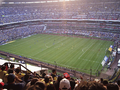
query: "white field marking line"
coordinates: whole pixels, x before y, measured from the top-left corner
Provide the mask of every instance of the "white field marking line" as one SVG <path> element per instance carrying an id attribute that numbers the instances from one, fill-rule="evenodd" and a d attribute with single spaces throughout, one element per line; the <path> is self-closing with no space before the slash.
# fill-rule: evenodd
<path id="1" fill-rule="evenodd" d="M 61 66 L 66 66 L 71 68 L 75 68 L 76 67 L 71 67 L 67 65 L 63 64 L 65 65 L 62 64 Z M 66 57 L 66 56 L 67 55 L 63 56 Z M 70 52 L 69 51 L 69 53 L 70 53 Z M 60 64 L 59 63 L 59 65 L 60 65 Z"/>
<path id="2" fill-rule="evenodd" d="M 55 63 L 48 60 L 37 58 L 35 56 L 35 59 L 42 60 L 42 61 L 46 61 L 46 63 L 49 62 L 53 64 L 55 64 Z M 66 65 L 57 63 L 57 65 L 64 66 L 62 67 L 67 67 L 76 69 L 77 68 Z M 31 55 L 30 57 L 32 58 Z"/>
<path id="3" fill-rule="evenodd" d="M 36 53 L 31 56 L 34 56 L 47 49 L 49 49 L 47 48 L 45 49 L 43 49 L 43 50 Z M 62 40 L 61 40 L 58 42 L 56 43 L 59 43 L 64 40 L 66 40 L 64 39 Z M 50 45 L 52 46 L 49 46 L 49 48 L 52 47 L 54 45 Z M 46 53 L 45 52 L 45 54 L 46 54 Z"/>
<path id="4" fill-rule="evenodd" d="M 36 40 L 35 39 L 40 37 L 38 37 L 30 39 L 25 42 L 20 43 L 17 45 L 12 45 L 14 46 L 18 46 L 24 43 L 28 42 L 32 40 Z M 32 36 L 33 36 L 35 35 L 31 35 L 31 36 L 26 38 L 27 39 L 31 37 Z M 24 38 L 20 38 L 23 39 L 24 39 Z"/>
<path id="5" fill-rule="evenodd" d="M 65 61 L 67 57 L 66 57 L 66 55 L 63 56 L 62 58 L 64 58 Z M 65 64 L 69 62 L 70 63 L 72 60 L 69 61 L 69 60 L 66 63 L 64 63 Z M 70 52 L 67 53 L 67 56 L 71 54 L 69 54 Z M 74 44 L 74 42 L 77 42 L 75 40 L 72 42 Z M 69 50 L 71 50 L 70 48 Z M 65 57 L 65 58 L 64 57 Z"/>
<path id="6" fill-rule="evenodd" d="M 50 47 L 45 44 L 46 47 L 49 48 L 52 46 L 54 45 L 51 45 Z M 59 43 L 61 41 L 62 41 L 64 40 L 60 40 L 59 42 L 56 43 Z M 61 38 L 60 36 L 58 39 Z M 50 41 L 47 43 L 48 44 Z"/>
<path id="7" fill-rule="evenodd" d="M 60 66 L 68 67 L 76 69 L 75 67 L 67 66 L 69 65 L 59 64 L 57 62 L 57 65 L 62 65 Z M 36 59 L 48 62 L 55 64 L 54 63 L 49 61 L 49 60 L 42 59 L 34 57 Z M 9 52 L 18 54 L 20 54 L 13 51 L 11 51 L 8 49 Z M 28 56 L 31 58 L 32 58 L 32 56 Z M 22 53 L 21 56 L 22 54 L 25 58 L 26 56 L 25 57 Z"/>
<path id="8" fill-rule="evenodd" d="M 89 47 L 88 48 L 83 54 L 96 42 L 94 40 L 94 43 L 89 43 L 92 45 Z M 77 65 L 78 67 L 79 63 L 83 62 L 82 61 L 81 59 L 80 61 Z M 84 67 L 86 66 L 85 64 Z"/>
<path id="9" fill-rule="evenodd" d="M 82 49 L 82 52 L 84 52 L 84 49 L 88 48 L 86 47 Z"/>
<path id="10" fill-rule="evenodd" d="M 99 63 L 101 62 L 95 61 L 94 61 L 87 59 L 80 59 L 82 60 L 94 62 Z"/>
<path id="11" fill-rule="evenodd" d="M 69 60 L 65 63 L 68 63 L 69 61 L 69 63 L 74 61 L 70 60 Z M 74 44 L 75 48 L 80 48 L 75 46 L 78 45 L 79 45 L 79 43 L 75 45 Z M 71 54 L 68 54 L 71 52 L 69 52 L 67 55 L 67 56 Z M 76 42 L 74 39 L 73 43 Z M 68 58 L 65 56 L 64 56 L 65 58 L 64 59 Z M 77 40 L 79 41 L 78 38 Z M 81 46 L 83 46 L 82 44 Z M 71 50 L 70 48 L 69 50 Z M 74 57 L 76 57 L 75 55 Z"/>
<path id="12" fill-rule="evenodd" d="M 36 59 L 48 62 L 55 64 L 55 63 L 48 60 L 37 58 L 35 56 L 35 60 Z M 68 67 L 76 69 L 77 68 L 66 65 L 57 63 L 57 65 L 60 65 L 64 67 Z M 31 55 L 30 57 L 32 58 Z"/>
<path id="13" fill-rule="evenodd" d="M 9 52 L 14 53 L 18 55 L 19 54 L 20 55 L 24 55 L 22 56 L 27 57 L 25 55 L 21 53 L 22 54 L 18 53 L 17 53 L 13 51 L 12 51 L 9 49 L 7 49 Z M 18 46 L 16 45 L 10 45 L 13 46 Z M 22 44 L 25 42 L 21 43 Z M 34 40 L 33 38 L 32 40 Z M 38 37 L 37 36 L 37 38 L 38 38 Z"/>
<path id="14" fill-rule="evenodd" d="M 86 65 L 89 64 L 89 62 L 84 63 L 86 64 L 85 66 L 84 64 L 83 68 L 87 66 Z M 92 57 L 89 58 L 95 57 L 94 56 L 93 54 Z M 92 62 L 96 62 L 94 61 L 89 61 Z"/>
<path id="15" fill-rule="evenodd" d="M 31 56 L 34 56 L 43 51 L 47 49 L 48 48 L 44 49 L 43 50 L 36 53 Z M 51 46 L 49 48 L 53 46 L 51 44 Z M 49 40 L 48 44 L 50 42 Z M 45 45 L 46 47 L 46 44 Z M 48 46 L 47 45 L 47 47 L 48 47 Z"/>
<path id="16" fill-rule="evenodd" d="M 100 63 L 96 70 L 97 71 L 101 64 Z"/>
<path id="17" fill-rule="evenodd" d="M 61 43 L 62 44 L 58 45 L 55 47 L 53 48 L 59 48 L 63 46 L 65 44 Z M 62 41 L 63 41 L 63 40 L 62 39 Z"/>
<path id="18" fill-rule="evenodd" d="M 52 57 L 57 57 L 55 55 Z M 63 56 L 66 57 L 66 56 L 67 55 Z M 59 45 L 59 47 L 60 47 L 60 46 Z M 66 46 L 65 45 L 65 47 L 66 47 Z M 69 53 L 70 53 L 70 52 L 69 51 Z M 62 58 L 63 58 L 63 57 L 62 56 Z M 65 58 L 64 57 L 64 59 L 65 59 Z"/>
<path id="19" fill-rule="evenodd" d="M 9 45 L 14 46 L 14 49 L 23 44 L 27 42 L 28 42 L 30 41 L 28 40 L 25 42 L 23 42 L 16 45 L 11 44 Z M 35 39 L 40 37 L 36 37 L 36 38 L 29 39 L 31 40 L 35 40 Z M 21 50 L 22 50 L 22 49 L 21 48 Z"/>
<path id="20" fill-rule="evenodd" d="M 75 61 L 75 63 L 77 62 L 79 61 Z M 78 65 L 81 61 L 77 64 Z M 86 46 L 85 49 L 87 48 Z M 72 61 L 71 59 L 70 62 Z M 81 46 L 83 46 L 82 44 Z M 77 56 L 78 58 L 78 55 Z"/>
<path id="21" fill-rule="evenodd" d="M 98 60 L 96 58 L 99 56 L 97 55 L 101 52 L 97 52 L 97 54 L 95 60 Z M 94 63 L 101 63 L 97 61 L 93 61 L 92 65 Z M 99 48 L 101 45 L 103 44 L 99 44 Z M 94 55 L 93 54 L 93 56 L 94 56 Z"/>
<path id="22" fill-rule="evenodd" d="M 47 50 L 45 49 L 52 47 L 52 45 L 49 47 L 47 45 L 47 48 L 42 50 L 42 51 L 37 52 L 35 55 L 45 50 Z M 58 40 L 60 38 L 59 36 Z M 45 36 L 48 37 L 50 36 Z M 50 41 L 47 43 L 48 44 Z M 46 44 L 45 45 L 46 47 Z M 34 55 L 33 54 L 33 56 L 34 56 Z"/>
<path id="23" fill-rule="evenodd" d="M 37 61 L 38 60 L 46 61 L 47 64 L 49 62 L 53 64 L 55 63 L 48 60 L 43 59 L 34 57 Z M 32 57 L 31 56 L 31 58 L 32 58 Z"/>
<path id="24" fill-rule="evenodd" d="M 101 62 L 97 62 L 95 63 L 99 63 L 99 65 L 96 70 L 96 72 L 99 67 Z M 98 51 L 97 55 L 96 59 L 98 56 L 103 57 L 100 55 L 98 55 L 99 53 Z"/>
<path id="25" fill-rule="evenodd" d="M 64 64 L 57 64 L 63 66 L 63 67 L 67 67 L 76 69 L 76 67 L 72 67 Z"/>
<path id="26" fill-rule="evenodd" d="M 10 50 L 11 49 L 6 49 L 11 53 L 15 53 L 17 56 L 18 54 L 21 55 L 20 54 L 15 52 Z M 22 55 L 25 57 L 27 57 L 23 54 L 21 54 Z"/>
<path id="27" fill-rule="evenodd" d="M 49 48 L 46 44 L 44 45 L 48 48 Z"/>
<path id="28" fill-rule="evenodd" d="M 81 56 L 85 53 L 86 53 L 86 52 L 89 48 L 93 46 L 93 44 L 95 44 L 94 42 L 86 51 L 82 53 L 82 55 L 78 58 L 79 60 Z"/>

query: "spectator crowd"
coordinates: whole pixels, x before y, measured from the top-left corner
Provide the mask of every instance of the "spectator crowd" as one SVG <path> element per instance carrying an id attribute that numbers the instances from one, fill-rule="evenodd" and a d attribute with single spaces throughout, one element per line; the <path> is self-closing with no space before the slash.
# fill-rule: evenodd
<path id="1" fill-rule="evenodd" d="M 119 7 L 120 2 L 117 2 L 113 0 L 109 1 L 93 2 L 92 1 L 89 3 L 82 1 L 84 2 L 75 1 L 65 2 L 64 4 L 61 2 L 48 3 L 36 4 L 16 4 L 18 5 L 9 4 L 0 6 L 0 24 L 2 25 L 6 23 L 18 22 L 26 20 L 45 19 L 89 19 L 116 20 L 120 20 L 120 5 Z M 106 38 L 113 39 L 120 38 L 119 32 L 120 26 L 118 25 L 111 24 L 105 25 L 98 25 L 98 23 L 77 23 L 73 22 L 76 24 L 56 24 L 47 24 L 47 30 L 43 32 L 46 33 L 51 33 L 74 34 L 85 35 L 89 36 Z M 29 25 L 27 26 L 26 26 L 15 28 L 4 30 L 0 30 L 0 45 L 1 45 L 12 40 L 19 38 L 26 37 L 26 36 L 42 32 L 41 29 L 42 31 L 44 27 L 43 26 L 35 25 Z M 60 27 L 64 27 L 66 28 L 62 30 Z M 50 27 L 54 27 L 54 29 L 52 28 L 48 28 Z M 75 28 L 71 28 L 72 27 L 77 27 Z M 78 28 L 79 28 L 79 30 L 75 29 Z M 70 28 L 67 28 L 65 27 L 69 27 Z"/>
<path id="2" fill-rule="evenodd" d="M 120 80 L 114 83 L 115 82 L 108 82 L 108 80 L 102 78 L 98 79 L 95 79 L 91 81 L 85 81 L 81 75 L 79 78 L 73 78 L 67 73 L 66 72 L 61 75 L 57 75 L 57 71 L 54 69 L 53 68 L 52 73 L 45 73 L 45 72 L 39 75 L 39 78 L 35 72 L 34 73 L 26 72 L 21 70 L 20 67 L 14 68 L 15 67 L 14 64 L 10 64 L 9 66 L 7 62 L 0 67 L 0 90 L 120 90 Z"/>
<path id="3" fill-rule="evenodd" d="M 89 2 L 73 1 L 64 3 L 64 4 L 60 2 L 52 3 L 51 5 L 51 3 L 33 4 L 23 4 L 25 5 L 19 4 L 15 5 L 9 4 L 4 6 L 3 4 L 0 8 L 0 24 L 8 23 L 13 22 L 17 22 L 26 20 L 41 19 L 94 19 L 111 20 L 120 20 L 120 5 L 119 7 L 120 2 L 117 2 L 113 0 L 114 1 L 103 2 L 105 1 L 99 2 L 93 2 L 95 1 L 88 3 Z"/>
<path id="4" fill-rule="evenodd" d="M 0 30 L 0 45 L 5 44 L 5 43 L 19 38 L 23 38 L 28 36 L 31 35 L 41 33 L 44 27 L 44 24 L 43 26 L 39 25 L 35 25 L 29 26 L 30 25 L 26 26 L 20 27 L 4 30 Z"/>
<path id="5" fill-rule="evenodd" d="M 47 24 L 45 29 L 45 25 L 29 25 L 17 27 L 9 29 L 1 30 L 0 31 L 0 45 L 2 45 L 9 42 L 10 41 L 16 40 L 17 39 L 26 37 L 32 35 L 41 33 L 54 34 L 64 34 L 75 35 L 79 35 L 91 37 L 95 37 L 103 39 L 116 40 L 120 38 L 120 34 L 116 33 L 107 32 L 96 30 L 89 30 L 91 31 L 84 29 L 86 28 L 76 29 L 76 28 L 74 29 L 70 27 L 72 25 L 70 24 Z M 68 26 L 67 27 L 67 28 L 64 27 Z M 118 40 L 119 41 L 120 43 L 120 40 Z M 78 24 L 77 26 L 79 26 Z"/>
<path id="6" fill-rule="evenodd" d="M 3 6 L 5 5 L 0 6 L 0 24 L 23 21 L 25 20 L 44 19 L 92 19 L 113 20 L 120 20 L 120 2 L 116 2 L 92 3 L 78 3 L 78 1 L 74 1 L 68 3 L 62 4 L 64 3 L 45 4 L 37 5 L 39 4 L 27 5 L 13 5 Z M 42 73 L 39 78 L 36 73 L 24 72 L 18 67 L 14 69 L 14 64 L 11 64 L 9 67 L 7 63 L 6 63 L 0 67 L 0 90 L 120 90 L 120 81 L 119 79 L 116 83 L 114 82 L 109 82 L 106 80 L 101 78 L 101 80 L 97 79 L 90 81 L 84 81 L 83 77 L 81 75 L 80 78 L 72 78 L 68 73 L 64 72 L 62 76 L 58 75 L 55 69 L 52 70 L 52 73 Z M 94 37 L 100 37 L 104 38 L 115 39 L 120 38 L 120 35 L 118 34 L 100 31 L 89 31 L 82 29 L 80 30 L 67 28 L 65 29 L 57 28 L 62 26 L 66 27 L 71 25 L 69 24 L 63 24 L 65 25 L 59 24 L 56 25 L 52 24 L 47 24 L 48 27 L 58 27 L 54 29 L 52 28 L 48 28 L 44 30 L 44 24 L 43 26 L 39 25 L 28 25 L 20 27 L 3 30 L 0 30 L 0 45 L 1 45 L 13 40 L 26 37 L 30 35 L 41 33 L 50 33 L 65 34 L 78 35 L 82 35 Z M 99 28 L 99 27 L 93 24 L 94 25 L 84 24 L 75 24 L 75 27 L 80 26 L 78 27 L 95 28 Z M 120 29 L 120 27 L 114 27 L 108 25 L 108 26 L 105 27 L 108 29 Z M 100 28 L 105 28 L 102 24 Z M 120 39 L 119 42 L 120 44 Z"/>

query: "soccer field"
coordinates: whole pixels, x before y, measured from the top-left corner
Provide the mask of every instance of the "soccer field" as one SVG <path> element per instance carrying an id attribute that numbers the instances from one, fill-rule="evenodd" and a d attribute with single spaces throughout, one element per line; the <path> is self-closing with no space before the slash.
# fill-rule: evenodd
<path id="1" fill-rule="evenodd" d="M 92 39 L 83 38 L 73 37 L 62 36 L 52 35 L 41 34 L 37 34 L 32 36 L 16 40 L 8 43 L 9 44 L 2 45 L 0 46 L 0 50 L 14 54 L 19 55 L 37 60 L 44 62 L 46 62 L 52 64 L 56 64 L 59 66 L 65 67 L 89 74 L 91 69 L 93 70 L 93 74 L 99 71 L 102 67 L 101 63 L 104 58 L 104 56 L 109 56 L 110 54 L 111 53 L 107 50 L 105 49 L 108 49 L 110 45 L 114 44 L 113 43 L 112 41 L 108 41 Z"/>

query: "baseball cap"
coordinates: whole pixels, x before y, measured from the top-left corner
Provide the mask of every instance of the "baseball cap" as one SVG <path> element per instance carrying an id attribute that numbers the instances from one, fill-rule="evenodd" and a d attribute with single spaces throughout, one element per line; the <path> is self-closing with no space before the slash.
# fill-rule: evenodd
<path id="1" fill-rule="evenodd" d="M 4 85 L 4 83 L 2 82 L 0 82 L 0 87 L 3 87 Z"/>
<path id="2" fill-rule="evenodd" d="M 69 79 L 70 77 L 71 76 L 67 73 L 63 73 L 64 77 L 64 78 Z"/>
<path id="3" fill-rule="evenodd" d="M 65 78 L 61 80 L 60 83 L 59 89 L 60 88 L 62 90 L 66 90 L 70 89 L 70 83 L 68 79 Z"/>

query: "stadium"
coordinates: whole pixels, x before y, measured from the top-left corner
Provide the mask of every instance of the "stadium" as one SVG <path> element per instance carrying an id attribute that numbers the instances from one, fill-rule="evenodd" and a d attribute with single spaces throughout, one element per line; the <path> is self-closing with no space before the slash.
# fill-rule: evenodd
<path id="1" fill-rule="evenodd" d="M 119 75 L 120 75 L 119 65 L 120 53 L 120 12 L 120 0 L 33 0 L 35 1 L 29 0 L 5 0 L 0 2 L 1 3 L 0 8 L 0 62 L 6 60 L 8 64 L 12 64 L 11 59 L 12 57 L 15 64 L 28 64 L 36 66 L 41 68 L 41 72 L 37 74 L 40 78 L 44 71 L 42 68 L 46 68 L 48 69 L 47 73 L 51 73 L 50 71 L 54 69 L 59 73 L 59 76 L 65 73 L 69 73 L 70 77 L 74 78 L 78 80 L 77 78 L 83 77 L 85 81 L 92 81 L 96 79 L 104 78 L 110 82 L 114 83 L 120 79 Z M 24 67 L 29 71 L 33 74 L 32 70 L 30 68 Z M 4 65 L 0 64 L 1 66 L 1 71 Z M 73 90 L 75 89 L 70 89 Z"/>

